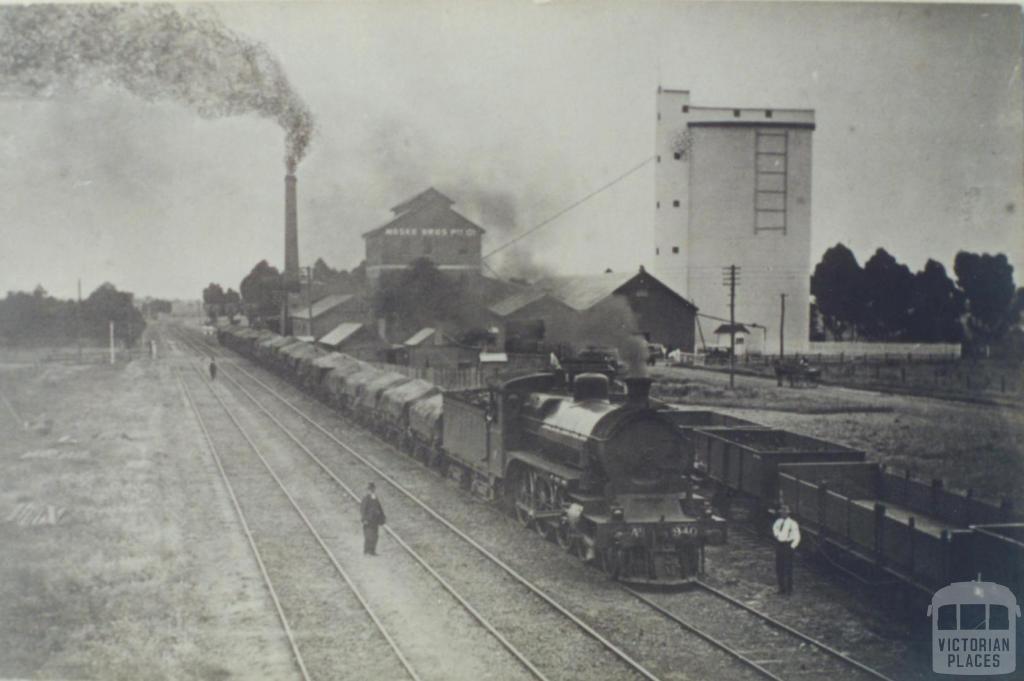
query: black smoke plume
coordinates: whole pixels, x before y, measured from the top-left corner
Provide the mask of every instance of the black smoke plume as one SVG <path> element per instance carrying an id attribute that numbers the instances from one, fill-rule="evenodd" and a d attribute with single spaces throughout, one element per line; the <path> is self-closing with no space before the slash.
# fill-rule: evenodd
<path id="1" fill-rule="evenodd" d="M 241 37 L 228 30 L 211 10 L 202 7 L 161 4 L 108 4 L 34 5 L 0 7 L 0 96 L 45 97 L 107 84 L 117 86 L 147 101 L 176 101 L 209 118 L 252 114 L 276 121 L 285 132 L 285 161 L 290 171 L 304 157 L 313 131 L 313 116 L 292 88 L 279 62 L 259 43 Z"/>

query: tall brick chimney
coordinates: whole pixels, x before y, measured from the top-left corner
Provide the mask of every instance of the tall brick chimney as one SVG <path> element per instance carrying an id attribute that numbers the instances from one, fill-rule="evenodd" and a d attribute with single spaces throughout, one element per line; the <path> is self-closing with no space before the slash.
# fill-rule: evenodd
<path id="1" fill-rule="evenodd" d="M 297 221 L 296 176 L 290 171 L 285 178 L 285 266 L 284 273 L 288 281 L 299 281 L 299 267 Z"/>

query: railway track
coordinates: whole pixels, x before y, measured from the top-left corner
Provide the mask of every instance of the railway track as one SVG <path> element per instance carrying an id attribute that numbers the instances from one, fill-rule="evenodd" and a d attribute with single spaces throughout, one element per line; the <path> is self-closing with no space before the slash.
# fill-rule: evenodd
<path id="1" fill-rule="evenodd" d="M 562 640 L 558 647 L 581 649 L 583 659 L 588 659 L 602 671 L 594 673 L 609 679 L 646 679 L 656 681 L 660 679 L 556 600 L 427 507 L 409 492 L 409 498 L 442 524 L 448 534 L 455 533 L 461 541 L 469 543 L 480 557 L 474 564 L 468 566 L 464 548 L 461 553 L 435 533 L 407 541 L 390 526 L 384 526 L 385 533 L 433 577 L 469 611 L 474 614 L 474 618 L 502 643 L 534 677 L 541 680 L 578 678 L 579 669 L 565 666 L 563 656 L 552 655 L 546 672 L 542 671 L 518 649 L 525 646 L 514 644 L 481 614 L 487 600 L 492 611 L 490 617 L 509 619 L 508 600 L 493 598 L 498 575 L 486 585 L 487 589 L 477 594 L 475 606 L 452 586 L 459 571 L 479 575 L 482 570 L 498 568 L 521 590 L 525 590 L 539 602 L 527 603 L 520 592 L 513 619 L 523 619 L 522 607 L 530 610 L 529 621 L 535 625 L 530 632 L 510 621 L 505 622 L 504 630 L 520 629 L 515 635 L 537 647 L 551 647 L 551 633 L 557 626 Z M 218 376 L 227 379 L 273 423 L 287 439 L 341 491 L 355 501 L 359 498 L 337 471 L 342 471 L 350 480 L 354 473 L 351 467 L 339 466 L 337 460 L 329 464 L 306 444 L 294 426 L 289 427 L 263 405 L 222 367 Z M 567 618 L 579 633 L 575 638 L 567 635 L 564 625 Z M 377 474 L 398 486 L 381 471 Z M 431 551 L 430 563 L 424 555 L 427 549 Z M 413 548 L 413 544 L 421 544 L 420 552 Z M 619 670 L 612 667 L 617 661 Z"/>
<path id="2" fill-rule="evenodd" d="M 702 639 L 761 677 L 777 681 L 795 678 L 870 679 L 877 681 L 892 681 L 888 677 L 830 647 L 704 583 L 698 582 L 692 590 L 672 596 L 645 594 L 623 585 L 622 589 L 654 611 L 686 631 Z M 360 460 L 402 493 L 410 496 L 416 503 L 481 551 L 486 551 L 410 493 L 404 487 L 304 413 L 272 387 L 235 363 L 235 368 L 314 429 Z M 714 612 L 725 626 L 713 627 L 708 625 L 708 612 Z M 215 344 L 207 343 L 208 347 L 225 356 L 232 357 Z M 391 443 L 370 435 L 393 450 Z M 251 401 L 259 403 L 249 392 L 245 391 Z M 700 621 L 702 626 L 695 625 L 693 621 Z M 263 406 L 266 415 L 273 417 Z"/>
<path id="3" fill-rule="evenodd" d="M 320 535 L 267 464 L 263 454 L 212 387 L 192 388 L 200 382 L 179 369 L 178 378 L 186 399 L 200 427 L 245 535 L 284 631 L 300 677 L 305 680 L 337 678 L 339 669 L 349 668 L 357 672 L 350 678 L 369 678 L 377 676 L 421 680 Z M 381 642 L 361 642 L 363 655 L 341 655 L 355 644 L 341 623 L 360 616 L 360 610 L 380 633 L 390 653 L 382 655 L 389 662 L 381 663 Z M 252 474 L 252 459 L 243 455 L 247 450 L 256 455 L 271 475 Z M 278 507 L 286 499 L 295 514 L 281 513 Z M 209 412 L 221 409 L 226 418 L 212 420 Z"/>
<path id="4" fill-rule="evenodd" d="M 876 681 L 894 681 L 882 673 L 849 657 L 824 643 L 807 635 L 721 591 L 698 580 L 691 589 L 682 594 L 644 594 L 626 586 L 621 587 L 635 597 L 767 678 L 777 681 L 796 678 L 860 679 Z"/>

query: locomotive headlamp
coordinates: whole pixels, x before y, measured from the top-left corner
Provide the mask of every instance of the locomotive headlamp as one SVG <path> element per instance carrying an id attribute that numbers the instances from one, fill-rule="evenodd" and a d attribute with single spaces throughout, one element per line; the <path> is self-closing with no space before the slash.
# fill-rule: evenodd
<path id="1" fill-rule="evenodd" d="M 622 521 L 624 518 L 624 510 L 620 507 L 613 507 L 611 510 L 611 516 L 613 520 L 618 521 Z"/>

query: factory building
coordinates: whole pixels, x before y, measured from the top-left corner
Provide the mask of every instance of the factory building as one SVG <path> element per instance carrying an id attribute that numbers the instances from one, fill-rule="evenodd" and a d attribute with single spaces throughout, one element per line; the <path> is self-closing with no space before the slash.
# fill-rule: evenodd
<path id="1" fill-rule="evenodd" d="M 700 308 L 702 314 L 725 319 L 729 318 L 729 291 L 722 271 L 734 264 L 739 270 L 734 316 L 738 323 L 759 327 L 763 333 L 750 334 L 748 352 L 778 353 L 781 327 L 786 351 L 806 351 L 808 344 L 811 256 L 811 167 L 814 114 L 813 110 L 718 108 L 691 105 L 688 91 L 658 89 L 657 104 L 654 271 L 667 284 Z M 785 318 L 782 324 L 782 297 L 785 296 Z"/>
<path id="2" fill-rule="evenodd" d="M 486 231 L 451 208 L 455 202 L 432 187 L 393 207 L 393 220 L 364 234 L 367 276 L 371 286 L 375 286 L 383 276 L 403 270 L 418 258 L 429 258 L 441 271 L 462 277 L 479 276 L 481 272 L 482 236 Z"/>
<path id="3" fill-rule="evenodd" d="M 528 290 L 518 292 L 488 308 L 506 340 L 515 339 L 568 345 L 580 349 L 593 342 L 598 336 L 623 338 L 636 334 L 651 342 L 690 352 L 694 350 L 696 307 L 642 268 L 637 272 L 606 272 L 601 274 L 551 277 L 538 281 Z"/>

